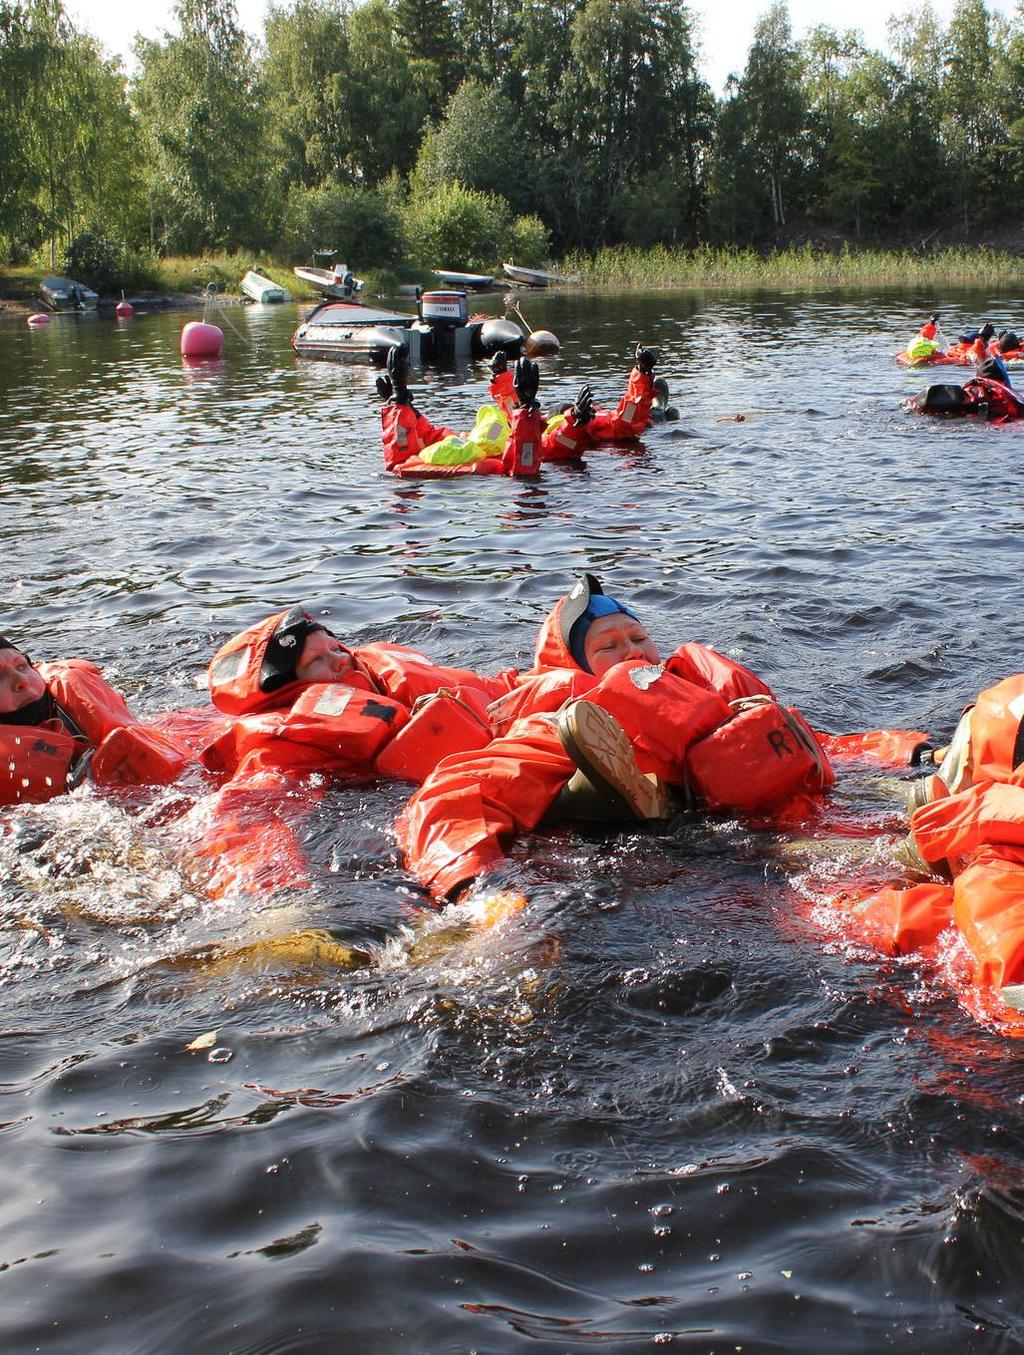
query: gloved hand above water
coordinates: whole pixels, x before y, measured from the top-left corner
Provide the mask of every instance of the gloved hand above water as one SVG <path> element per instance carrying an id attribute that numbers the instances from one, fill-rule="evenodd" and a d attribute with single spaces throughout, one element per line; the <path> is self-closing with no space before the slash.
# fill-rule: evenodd
<path id="1" fill-rule="evenodd" d="M 638 342 L 635 354 L 635 362 L 640 371 L 646 375 L 652 375 L 658 358 L 658 353 L 656 349 L 648 348 Z"/>
<path id="2" fill-rule="evenodd" d="M 516 361 L 514 369 L 514 388 L 520 403 L 527 411 L 532 412 L 538 408 L 537 395 L 539 387 L 539 368 L 537 364 L 526 358 L 521 358 Z"/>
<path id="3" fill-rule="evenodd" d="M 508 368 L 508 358 L 507 353 L 503 350 L 499 350 L 493 356 L 490 363 L 490 369 L 492 376 L 496 377 L 506 372 Z"/>
<path id="4" fill-rule="evenodd" d="M 387 375 L 377 376 L 376 385 L 378 393 L 382 399 L 396 405 L 411 405 L 412 401 L 408 387 L 408 379 L 410 368 L 407 348 L 403 345 L 396 345 L 389 350 L 387 357 Z"/>
<path id="5" fill-rule="evenodd" d="M 581 387 L 575 402 L 570 408 L 576 425 L 583 426 L 593 418 L 595 411 L 591 389 L 588 383 Z"/>

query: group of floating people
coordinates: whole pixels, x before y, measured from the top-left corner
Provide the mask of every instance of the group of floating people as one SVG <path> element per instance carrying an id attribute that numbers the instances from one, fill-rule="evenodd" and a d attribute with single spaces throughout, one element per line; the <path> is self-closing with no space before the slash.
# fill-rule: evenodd
<path id="1" fill-rule="evenodd" d="M 1016 332 L 1009 330 L 997 331 L 991 322 L 959 336 L 955 342 L 947 344 L 942 334 L 938 315 L 932 315 L 895 359 L 901 365 L 914 368 L 937 365 L 975 366 L 975 374 L 964 383 L 933 384 L 910 401 L 911 407 L 923 413 L 976 415 L 992 422 L 1003 423 L 1024 417 L 1024 399 L 1012 386 L 1008 364 L 1024 361 L 1024 345 Z"/>
<path id="2" fill-rule="evenodd" d="M 583 385 L 574 402 L 549 415 L 544 413 L 538 401 L 540 375 L 538 365 L 524 356 L 511 367 L 504 352 L 492 359 L 489 392 L 492 403 L 480 408 L 473 429 L 463 435 L 443 426 L 435 426 L 414 406 L 409 389 L 409 358 L 404 346 L 390 349 L 386 374 L 377 379 L 377 391 L 385 402 L 380 412 L 385 468 L 402 477 L 429 478 L 468 474 L 537 477 L 544 462 L 578 461 L 596 445 L 640 438 L 651 422 L 675 419 L 678 413 L 668 402 L 668 384 L 653 375 L 658 351 L 638 344 L 625 391 L 614 411 L 596 406 L 590 384 Z"/>
<path id="3" fill-rule="evenodd" d="M 477 900 L 491 922 L 527 906 L 521 890 L 502 884 L 502 861 L 511 840 L 552 824 L 635 825 L 684 815 L 725 813 L 774 830 L 828 822 L 828 790 L 846 765 L 920 769 L 912 787 L 909 824 L 913 866 L 884 888 L 844 888 L 835 901 L 836 926 L 890 954 L 932 955 L 952 935 L 962 939 L 973 1009 L 1017 1035 L 1024 1030 L 1024 859 L 1024 673 L 981 693 L 946 748 L 935 750 L 927 732 L 901 729 L 834 735 L 817 731 L 750 669 L 700 643 L 682 643 L 664 659 L 640 616 L 588 573 L 556 602 L 539 629 L 532 668 L 487 674 L 438 664 L 416 650 L 386 642 L 350 647 L 299 605 L 276 611 L 226 641 L 208 665 L 209 706 L 140 720 L 92 662 L 77 659 L 35 664 L 19 645 L 0 635 L 0 806 L 42 803 L 86 783 L 107 795 L 175 784 L 191 787 L 202 810 L 184 839 L 208 868 L 208 893 L 302 888 L 310 881 L 297 830 L 331 777 L 388 779 L 416 786 L 395 824 L 405 866 L 437 907 Z"/>
<path id="4" fill-rule="evenodd" d="M 491 361 L 490 402 L 480 408 L 473 428 L 464 434 L 433 423 L 415 407 L 409 388 L 410 365 L 406 348 L 397 346 L 388 353 L 387 374 L 377 378 L 377 390 L 384 402 L 380 413 L 385 469 L 405 478 L 442 478 L 465 475 L 538 476 L 545 462 L 578 462 L 595 446 L 639 439 L 651 424 L 679 418 L 664 379 L 653 376 L 658 352 L 639 343 L 623 395 L 614 410 L 596 407 L 590 385 L 583 385 L 574 402 L 546 415 L 537 400 L 540 376 L 537 364 L 523 357 L 510 366 L 503 352 Z M 975 374 L 963 383 L 932 384 L 908 402 L 911 408 L 929 414 L 974 415 L 999 424 L 1024 417 L 1024 397 L 1013 388 L 1008 364 L 1024 361 L 1024 343 L 1015 331 L 997 331 L 990 321 L 947 344 L 936 315 L 931 315 L 895 359 L 910 368 L 938 365 L 974 366 Z"/>

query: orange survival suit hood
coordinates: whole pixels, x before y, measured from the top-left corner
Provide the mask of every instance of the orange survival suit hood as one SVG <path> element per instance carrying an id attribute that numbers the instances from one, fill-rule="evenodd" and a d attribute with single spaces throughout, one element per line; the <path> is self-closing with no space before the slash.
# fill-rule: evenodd
<path id="1" fill-rule="evenodd" d="M 584 574 L 566 595 L 557 602 L 541 625 L 534 656 L 534 670 L 569 669 L 589 673 L 590 669 L 581 658 L 588 617 L 592 621 L 597 616 L 619 612 L 637 619 L 633 611 L 605 593 L 598 578 L 591 574 Z"/>
<path id="2" fill-rule="evenodd" d="M 277 612 L 229 640 L 215 655 L 207 672 L 212 702 L 218 709 L 232 715 L 247 714 L 289 705 L 303 685 L 296 678 L 295 673 L 306 639 L 317 630 L 328 630 L 300 606 Z M 346 679 L 346 685 L 360 685 L 374 691 L 376 685 L 353 654 L 356 671 Z"/>

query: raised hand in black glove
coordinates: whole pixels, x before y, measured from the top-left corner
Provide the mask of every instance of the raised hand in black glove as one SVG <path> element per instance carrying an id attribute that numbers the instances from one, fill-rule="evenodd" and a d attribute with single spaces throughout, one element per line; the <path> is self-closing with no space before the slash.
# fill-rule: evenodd
<path id="1" fill-rule="evenodd" d="M 515 363 L 513 384 L 520 404 L 530 412 L 534 411 L 538 406 L 536 397 L 539 389 L 539 368 L 537 364 L 526 358 L 520 358 Z"/>
<path id="2" fill-rule="evenodd" d="M 595 411 L 591 389 L 589 384 L 585 384 L 581 388 L 571 409 L 576 426 L 583 426 L 593 418 Z"/>
<path id="3" fill-rule="evenodd" d="M 376 378 L 376 387 L 381 398 L 395 405 L 411 405 L 412 401 L 408 388 L 409 365 L 407 348 L 403 345 L 397 345 L 389 349 L 387 357 L 387 375 Z"/>
<path id="4" fill-rule="evenodd" d="M 506 372 L 508 367 L 508 360 L 507 353 L 503 350 L 499 350 L 493 356 L 490 363 L 490 370 L 493 377 L 495 377 Z"/>
<path id="5" fill-rule="evenodd" d="M 638 342 L 635 354 L 635 362 L 640 371 L 647 375 L 652 375 L 658 358 L 658 350 L 647 348 Z"/>

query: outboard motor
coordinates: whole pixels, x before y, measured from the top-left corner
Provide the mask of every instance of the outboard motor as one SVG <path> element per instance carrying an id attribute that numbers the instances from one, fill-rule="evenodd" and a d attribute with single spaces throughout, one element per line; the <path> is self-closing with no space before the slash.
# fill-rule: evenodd
<path id="1" fill-rule="evenodd" d="M 463 327 L 468 323 L 469 315 L 467 296 L 464 291 L 433 291 L 421 293 L 418 306 L 419 320 L 433 329 L 450 330 Z"/>
<path id="2" fill-rule="evenodd" d="M 468 362 L 471 356 L 472 342 L 468 326 L 468 304 L 465 291 L 424 291 L 418 294 L 417 310 L 418 318 L 412 329 L 420 334 L 424 356 L 433 360 Z"/>

